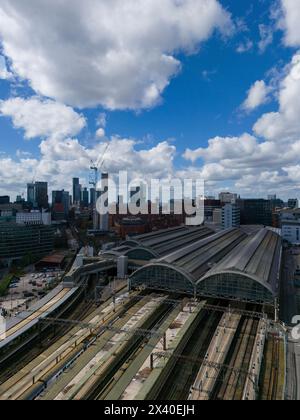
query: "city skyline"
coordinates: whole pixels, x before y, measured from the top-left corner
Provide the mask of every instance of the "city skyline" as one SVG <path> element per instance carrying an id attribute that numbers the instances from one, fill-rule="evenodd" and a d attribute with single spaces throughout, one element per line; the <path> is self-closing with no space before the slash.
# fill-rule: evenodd
<path id="1" fill-rule="evenodd" d="M 143 11 L 143 1 L 128 2 L 120 19 L 120 1 L 116 0 L 107 20 L 112 29 L 119 24 L 119 31 L 110 31 L 107 26 L 94 23 L 93 16 L 107 15 L 104 4 L 90 0 L 83 5 L 78 1 L 74 2 L 71 21 L 78 30 L 74 34 L 66 19 L 56 20 L 58 2 L 44 2 L 35 16 L 32 12 L 36 1 L 29 1 L 25 9 L 20 1 L 10 2 L 4 0 L 0 7 L 0 128 L 1 136 L 0 159 L 0 195 L 18 196 L 26 191 L 25 185 L 33 180 L 48 181 L 50 194 L 54 190 L 72 191 L 72 177 L 79 177 L 87 188 L 90 164 L 103 154 L 109 141 L 110 146 L 105 155 L 104 169 L 113 174 L 125 169 L 129 170 L 133 177 L 142 175 L 164 178 L 171 175 L 184 178 L 193 177 L 206 180 L 206 195 L 215 195 L 224 190 L 233 191 L 245 197 L 265 197 L 276 193 L 285 200 L 291 197 L 299 198 L 299 172 L 300 128 L 298 120 L 300 81 L 300 57 L 297 51 L 300 44 L 300 31 L 295 19 L 298 15 L 297 2 L 291 0 L 250 2 L 249 7 L 227 0 L 188 1 L 180 5 L 170 0 L 157 10 L 156 0 Z M 68 42 L 68 30 L 77 41 L 75 53 Z M 65 2 L 60 13 L 62 17 L 70 15 L 69 5 Z M 55 39 L 44 36 L 55 27 L 57 31 Z M 66 72 L 66 62 L 71 64 L 72 74 Z M 139 16 L 140 27 L 131 25 Z M 157 28 L 157 21 L 165 23 Z M 19 25 L 23 19 L 28 25 Z"/>

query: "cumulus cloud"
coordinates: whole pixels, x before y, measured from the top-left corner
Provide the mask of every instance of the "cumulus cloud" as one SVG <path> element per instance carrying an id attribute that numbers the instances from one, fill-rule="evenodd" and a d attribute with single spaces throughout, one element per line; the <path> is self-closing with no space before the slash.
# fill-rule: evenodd
<path id="1" fill-rule="evenodd" d="M 291 63 L 288 67 L 288 72 L 281 83 L 279 95 L 279 111 L 265 114 L 258 120 L 254 127 L 256 134 L 272 141 L 280 141 L 287 140 L 292 141 L 299 140 L 300 136 L 300 100 L 300 52 L 294 55 Z"/>
<path id="2" fill-rule="evenodd" d="M 105 130 L 103 128 L 99 128 L 96 132 L 96 137 L 101 138 L 105 137 Z"/>
<path id="3" fill-rule="evenodd" d="M 217 0 L 113 0 L 107 1 L 91 0 L 53 1 L 43 0 L 2 0 L 0 4 L 0 37 L 2 41 L 4 54 L 11 60 L 13 70 L 20 78 L 28 80 L 33 89 L 39 94 L 76 107 L 87 107 L 99 105 L 111 110 L 120 109 L 138 109 L 152 107 L 160 101 L 162 93 L 169 84 L 171 79 L 180 71 L 181 63 L 176 57 L 178 52 L 192 53 L 198 50 L 199 44 L 209 38 L 215 30 L 219 30 L 226 35 L 233 29 L 230 17 Z"/>
<path id="4" fill-rule="evenodd" d="M 56 137 L 63 138 L 69 136 L 73 136 L 77 134 L 85 127 L 86 123 L 85 118 L 69 107 L 51 100 L 46 100 L 35 97 L 27 99 L 17 97 L 4 101 L 0 101 L 0 115 L 4 117 L 10 117 L 15 128 L 25 130 L 25 139 L 30 139 L 38 137 Z"/>
<path id="5" fill-rule="evenodd" d="M 299 0 L 281 0 L 283 12 L 283 17 L 281 20 L 280 25 L 285 31 L 285 44 L 289 46 L 296 47 L 300 46 L 300 28 L 299 24 L 300 18 L 300 7 Z"/>
<path id="6" fill-rule="evenodd" d="M 75 174 L 81 178 L 83 183 L 88 184 L 89 169 L 91 160 L 96 161 L 103 155 L 106 149 L 106 142 L 98 142 L 94 147 L 85 147 L 75 138 L 64 139 L 52 137 L 42 141 L 40 145 L 40 158 L 31 158 L 20 152 L 17 159 L 5 156 L 0 159 L 0 191 L 20 194 L 27 182 L 31 182 L 34 173 L 37 180 L 47 180 L 51 189 L 65 189 L 71 191 L 71 180 Z M 113 176 L 122 170 L 126 170 L 131 178 L 146 177 L 154 177 L 163 178 L 168 176 L 174 172 L 173 163 L 177 149 L 166 141 L 161 142 L 149 149 L 140 149 L 140 141 L 114 136 L 109 139 L 109 148 L 105 154 L 104 168 Z M 5 186 L 5 191 L 1 189 Z"/>
<path id="7" fill-rule="evenodd" d="M 243 102 L 242 108 L 247 111 L 252 111 L 258 107 L 264 104 L 268 101 L 269 97 L 270 89 L 263 80 L 259 80 L 261 81 L 257 81 L 253 84 L 248 92 L 248 94 L 247 98 L 244 103 Z"/>
<path id="8" fill-rule="evenodd" d="M 0 55 L 0 79 L 7 80 L 11 80 L 13 77 L 12 73 L 8 71 L 5 58 L 4 57 Z"/>
<path id="9" fill-rule="evenodd" d="M 190 171 L 196 173 L 209 182 L 233 182 L 235 189 L 246 194 L 260 193 L 274 190 L 283 195 L 299 192 L 300 185 L 299 168 L 300 142 L 300 106 L 299 102 L 300 92 L 300 55 L 296 53 L 287 69 L 279 86 L 278 98 L 279 102 L 279 111 L 265 114 L 254 124 L 254 135 L 246 133 L 240 136 L 232 137 L 217 137 L 209 140 L 207 147 L 202 147 L 195 150 L 185 150 L 184 158 L 194 164 L 201 159 L 203 163 L 198 168 L 192 167 Z M 252 105 L 257 104 L 262 100 L 253 101 Z"/>
<path id="10" fill-rule="evenodd" d="M 98 117 L 97 118 L 96 123 L 97 127 L 100 127 L 105 128 L 107 123 L 107 114 L 105 113 L 100 113 Z"/>

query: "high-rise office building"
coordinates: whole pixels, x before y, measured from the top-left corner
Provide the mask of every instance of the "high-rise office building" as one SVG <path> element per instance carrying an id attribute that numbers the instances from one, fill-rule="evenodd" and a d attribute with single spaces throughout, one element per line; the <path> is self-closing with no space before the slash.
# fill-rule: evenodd
<path id="1" fill-rule="evenodd" d="M 222 204 L 228 204 L 235 203 L 239 195 L 228 192 L 223 192 L 219 194 L 219 200 L 220 200 Z"/>
<path id="2" fill-rule="evenodd" d="M 240 208 L 235 204 L 225 204 L 225 205 L 222 209 L 222 227 L 225 231 L 225 229 L 236 228 L 240 227 Z"/>
<path id="3" fill-rule="evenodd" d="M 95 205 L 96 201 L 96 189 L 94 188 L 90 188 L 90 205 L 93 206 Z"/>
<path id="4" fill-rule="evenodd" d="M 28 184 L 27 185 L 27 202 L 33 206 L 35 205 L 35 185 L 34 183 L 30 183 Z"/>
<path id="5" fill-rule="evenodd" d="M 258 199 L 239 199 L 236 203 L 240 209 L 241 217 L 241 225 L 255 225 L 272 226 L 272 203 L 270 200 Z"/>
<path id="6" fill-rule="evenodd" d="M 81 200 L 81 187 L 79 178 L 73 178 L 73 204 L 80 204 Z"/>
<path id="7" fill-rule="evenodd" d="M 69 213 L 70 205 L 70 193 L 63 190 L 61 191 L 53 191 L 52 194 L 52 209 L 54 213 L 64 213 L 64 217 L 67 217 Z"/>
<path id="8" fill-rule="evenodd" d="M 49 204 L 48 195 L 48 183 L 46 182 L 36 182 L 35 185 L 35 200 L 38 208 L 44 208 L 44 209 L 48 208 Z"/>
<path id="9" fill-rule="evenodd" d="M 84 207 L 88 207 L 89 205 L 89 192 L 87 188 L 84 188 L 82 192 L 82 204 Z"/>
<path id="10" fill-rule="evenodd" d="M 0 204 L 9 204 L 10 202 L 10 197 L 8 196 L 0 196 Z"/>

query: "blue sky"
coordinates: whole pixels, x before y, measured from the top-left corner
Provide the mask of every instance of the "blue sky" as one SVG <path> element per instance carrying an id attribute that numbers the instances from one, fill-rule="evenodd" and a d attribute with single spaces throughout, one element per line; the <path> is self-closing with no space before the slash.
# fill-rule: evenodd
<path id="1" fill-rule="evenodd" d="M 29 36 L 44 38 L 43 26 L 36 28 L 35 16 L 30 17 L 30 7 L 36 6 L 37 0 L 30 0 L 27 12 L 18 0 L 11 7 L 6 0 L 0 6 L 3 12 L 0 21 L 0 43 L 2 47 L 2 77 L 0 81 L 0 158 L 3 162 L 2 175 L 0 168 L 1 193 L 17 194 L 25 190 L 26 183 L 33 177 L 49 181 L 50 188 L 70 188 L 71 176 L 79 174 L 85 184 L 88 176 L 88 164 L 77 162 L 76 153 L 85 158 L 87 163 L 104 149 L 103 142 L 113 142 L 108 157 L 107 170 L 125 169 L 128 165 L 133 172 L 165 176 L 167 170 L 175 176 L 179 172 L 185 175 L 197 173 L 207 180 L 207 194 L 215 194 L 224 189 L 232 189 L 245 196 L 265 196 L 276 192 L 284 198 L 298 194 L 300 180 L 297 174 L 298 163 L 294 157 L 286 157 L 281 161 L 274 155 L 271 163 L 265 160 L 259 145 L 263 144 L 275 153 L 277 141 L 281 142 L 282 132 L 269 134 L 266 125 L 253 130 L 254 125 L 263 117 L 275 113 L 279 115 L 273 127 L 282 126 L 285 117 L 280 100 L 284 84 L 292 70 L 292 60 L 297 57 L 299 29 L 290 23 L 289 15 L 300 9 L 299 0 L 292 6 L 290 0 L 260 0 L 250 1 L 210 0 L 218 6 L 207 18 L 212 21 L 204 36 L 196 27 L 207 24 L 200 15 L 194 30 L 186 26 L 186 15 L 183 15 L 184 37 L 190 39 L 188 45 L 181 39 L 167 42 L 161 53 L 167 53 L 182 64 L 180 68 L 173 63 L 168 64 L 172 70 L 159 69 L 154 58 L 141 64 L 141 57 L 149 55 L 158 48 L 152 38 L 151 25 L 142 38 L 141 45 L 130 46 L 132 28 L 129 37 L 127 25 L 119 36 L 129 50 L 133 48 L 140 62 L 121 73 L 122 59 L 116 68 L 111 65 L 103 80 L 95 72 L 88 87 L 89 71 L 85 64 L 94 60 L 92 45 L 97 51 L 97 41 L 93 40 L 82 52 L 85 61 L 72 56 L 72 42 L 77 46 L 77 41 L 62 23 L 65 10 L 61 11 L 61 27 L 51 21 L 60 2 L 44 0 L 40 5 L 40 18 L 49 10 L 46 30 L 58 28 L 57 37 L 61 43 L 60 51 L 53 51 L 52 62 L 47 53 L 39 49 L 38 42 Z M 73 125 L 73 118 L 82 118 L 77 131 L 64 126 L 63 133 L 55 129 L 56 119 L 45 109 L 49 102 L 63 106 L 69 110 L 65 125 Z M 161 93 L 150 101 L 137 93 L 140 86 L 154 80 Z M 258 99 L 251 107 L 243 106 L 250 89 L 258 81 L 263 82 L 266 89 L 265 95 L 257 91 Z M 208 140 L 220 137 L 218 148 L 230 148 L 213 158 L 208 148 Z M 74 69 L 74 84 L 72 72 L 63 79 L 62 52 L 70 55 L 70 64 Z M 46 112 L 40 115 L 30 106 L 31 115 L 27 116 L 26 105 L 33 97 L 37 99 Z M 106 113 L 106 123 L 101 125 L 106 135 L 101 137 L 95 134 L 99 126 L 96 122 L 100 113 Z M 244 133 L 255 138 L 255 144 L 251 147 L 248 166 L 245 150 L 249 141 L 241 138 Z M 23 34 L 18 28 L 18 18 L 27 19 L 32 28 Z M 298 127 L 294 127 L 293 136 L 286 139 L 286 148 L 298 144 Z M 196 16 L 200 0 L 187 0 Z M 157 17 L 150 7 L 143 19 L 153 20 Z M 230 159 L 228 153 L 241 147 L 241 155 Z M 65 154 L 65 142 L 69 142 L 70 156 L 59 156 L 59 151 Z M 121 97 L 120 92 L 127 83 L 132 85 L 132 99 L 129 88 Z M 172 0 L 167 0 L 170 9 L 165 13 L 177 13 Z M 28 39 L 28 57 L 23 57 L 24 39 Z M 96 4 L 93 0 L 88 0 L 86 7 L 94 11 Z M 15 173 L 7 174 L 15 166 L 22 179 L 16 179 Z M 99 26 L 98 40 L 108 39 Z M 83 70 L 87 69 L 86 80 L 75 74 Z M 129 9 L 123 17 L 129 21 L 134 13 Z M 192 159 L 187 159 L 185 153 L 187 149 L 194 153 Z M 76 54 L 84 46 L 83 33 Z M 169 34 L 165 28 L 160 37 L 168 38 Z M 235 138 L 228 146 L 223 141 L 227 138 Z M 16 30 L 11 24 L 12 15 L 16 21 Z M 20 97 L 24 102 L 8 102 Z M 97 85 L 97 96 L 93 91 L 93 83 Z M 132 162 L 126 162 L 132 150 Z M 96 64 L 102 65 L 101 54 Z M 51 127 L 46 126 L 53 117 Z M 121 159 L 124 144 L 124 160 Z M 136 83 L 131 80 L 141 77 Z"/>

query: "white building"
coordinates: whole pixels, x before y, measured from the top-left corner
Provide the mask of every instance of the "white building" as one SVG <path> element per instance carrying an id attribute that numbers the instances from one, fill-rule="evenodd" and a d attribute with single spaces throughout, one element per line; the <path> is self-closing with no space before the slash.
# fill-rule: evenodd
<path id="1" fill-rule="evenodd" d="M 33 211 L 29 212 L 18 212 L 16 215 L 16 223 L 21 225 L 30 224 L 36 224 L 51 225 L 51 213 L 47 212 Z"/>
<path id="2" fill-rule="evenodd" d="M 287 220 L 282 222 L 282 235 L 283 239 L 289 242 L 294 245 L 300 245 L 300 221 L 289 221 Z"/>
<path id="3" fill-rule="evenodd" d="M 225 231 L 225 229 L 229 229 L 235 227 L 239 227 L 240 225 L 240 210 L 238 206 L 234 204 L 226 204 L 222 209 L 222 227 Z"/>
<path id="4" fill-rule="evenodd" d="M 280 223 L 282 230 L 282 235 L 283 239 L 289 242 L 294 245 L 300 245 L 300 209 L 290 210 L 292 209 L 283 209 L 280 213 Z"/>

